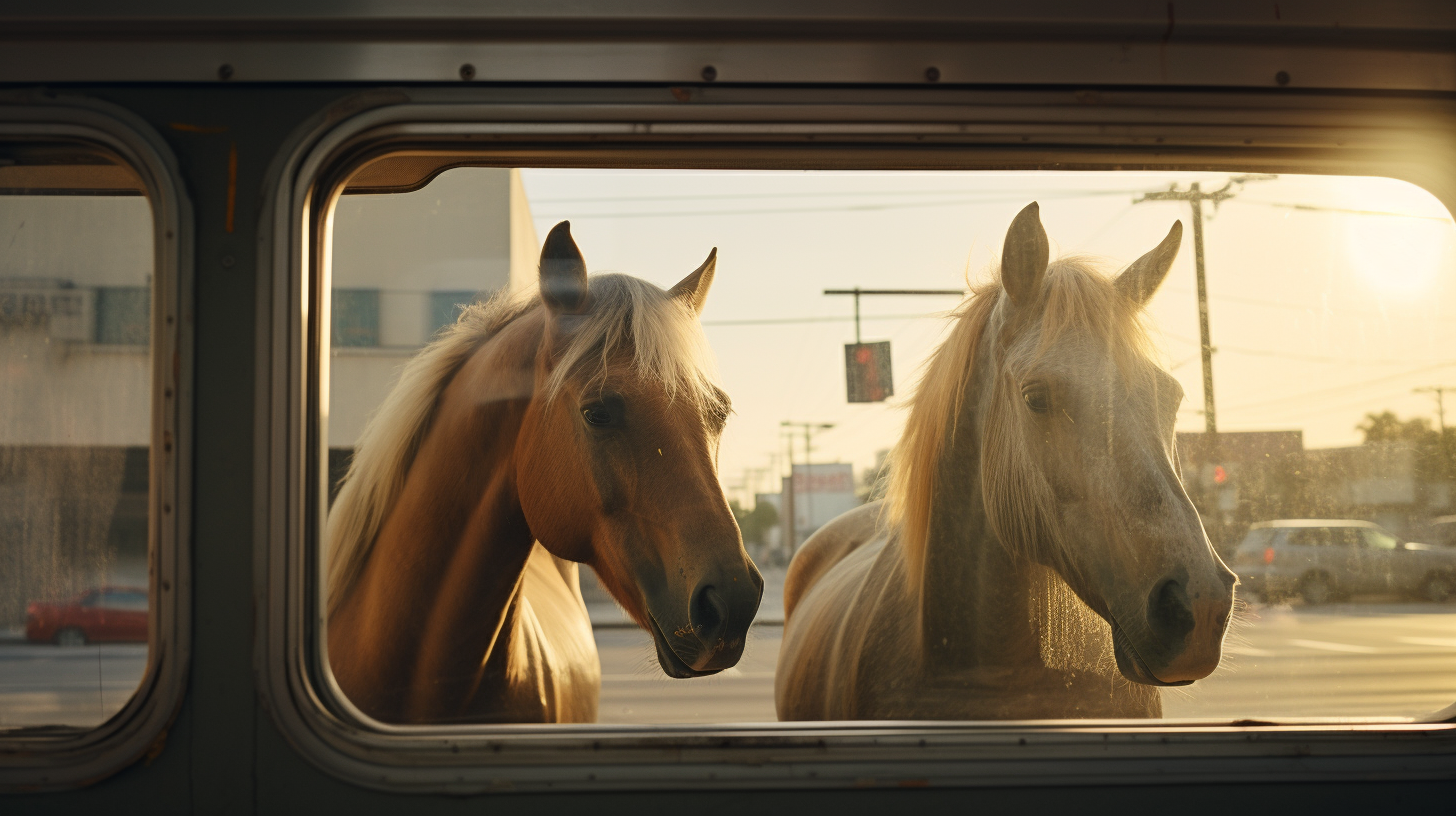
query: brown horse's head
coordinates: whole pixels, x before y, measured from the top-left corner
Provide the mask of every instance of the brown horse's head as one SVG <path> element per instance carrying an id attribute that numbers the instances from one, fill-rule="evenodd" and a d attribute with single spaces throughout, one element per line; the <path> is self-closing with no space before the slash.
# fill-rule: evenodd
<path id="1" fill-rule="evenodd" d="M 1003 542 L 1056 571 L 1088 605 L 1111 625 L 1118 668 L 1127 679 L 1150 685 L 1182 685 L 1209 675 L 1218 665 L 1237 579 L 1215 554 L 1181 482 L 1174 443 L 1174 422 L 1184 394 L 1176 380 L 1148 357 L 1138 315 L 1170 269 L 1181 243 L 1182 225 L 1177 222 L 1163 242 L 1111 282 L 1074 257 L 1048 265 L 1048 242 L 1035 202 L 1021 212 L 1010 227 L 1003 252 L 1000 295 L 987 337 L 994 379 L 984 417 L 983 485 L 989 519 Z"/>
<path id="2" fill-rule="evenodd" d="M 757 610 L 764 582 L 743 548 L 740 533 L 716 476 L 717 447 L 730 408 L 727 396 L 715 382 L 711 359 L 697 319 L 713 277 L 716 253 L 668 292 L 622 274 L 589 277 L 566 221 L 549 233 L 541 253 L 540 286 L 547 328 L 536 366 L 534 396 L 526 411 L 515 459 L 521 503 L 532 533 L 553 555 L 592 566 L 615 598 L 639 624 L 653 634 L 660 666 L 672 677 L 703 676 L 733 666 L 741 656 L 748 627 Z"/>

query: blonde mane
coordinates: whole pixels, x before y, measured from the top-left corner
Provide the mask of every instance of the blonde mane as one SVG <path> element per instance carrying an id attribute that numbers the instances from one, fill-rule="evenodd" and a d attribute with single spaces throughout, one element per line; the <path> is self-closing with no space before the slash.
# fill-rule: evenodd
<path id="1" fill-rule="evenodd" d="M 955 434 L 982 340 L 1000 331 L 1006 317 L 999 272 L 994 281 L 974 288 L 970 297 L 954 314 L 955 322 L 950 334 L 926 364 L 910 403 L 910 416 L 891 457 L 890 483 L 886 495 L 885 518 L 889 529 L 898 532 L 912 580 L 918 581 L 923 570 L 940 465 Z M 1044 275 L 1038 340 L 1034 344 L 1013 346 L 1027 357 L 1021 364 L 1036 360 L 1066 334 L 1078 330 L 1103 341 L 1125 376 L 1139 376 L 1149 368 L 1136 363 L 1149 360 L 1150 346 L 1137 308 L 1088 257 L 1073 256 L 1052 261 Z M 982 486 L 988 517 L 1001 540 L 1014 550 L 1024 552 L 1048 531 L 1042 522 L 1056 505 L 1050 488 L 1034 469 L 1024 465 L 1030 458 L 1016 447 L 1020 438 L 1008 425 L 1021 414 L 1006 409 L 1020 393 L 999 377 L 993 380 L 992 416 L 987 418 L 982 460 L 1003 461 L 1010 467 L 981 470 Z"/>
<path id="2" fill-rule="evenodd" d="M 357 440 L 351 463 L 329 514 L 325 536 L 329 612 L 336 610 L 358 579 L 374 543 L 405 484 L 412 463 L 431 426 L 439 398 L 462 365 L 508 325 L 545 310 L 536 291 L 525 299 L 501 295 L 464 309 L 458 319 L 403 367 L 398 382 L 373 414 Z M 712 410 L 728 410 L 711 352 L 692 306 L 652 284 L 627 275 L 605 274 L 589 277 L 589 309 L 582 315 L 560 315 L 554 340 L 557 362 L 534 398 L 554 400 L 571 381 L 586 387 L 604 375 L 609 360 L 628 352 L 638 375 L 655 380 L 670 398 L 685 398 Z"/>

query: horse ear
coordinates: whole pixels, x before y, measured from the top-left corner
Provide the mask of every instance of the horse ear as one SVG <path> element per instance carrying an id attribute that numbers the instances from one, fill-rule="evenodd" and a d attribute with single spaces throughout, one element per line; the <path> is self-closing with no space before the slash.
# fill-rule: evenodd
<path id="1" fill-rule="evenodd" d="M 691 307 L 695 313 L 701 313 L 710 287 L 714 277 L 716 265 L 716 247 L 711 250 L 703 264 L 671 288 L 669 293 L 672 297 L 681 299 Z"/>
<path id="2" fill-rule="evenodd" d="M 1168 274 L 1181 246 L 1182 234 L 1181 221 L 1175 221 L 1169 233 L 1159 245 L 1129 266 L 1116 280 L 1116 287 L 1139 306 L 1145 306 Z"/>
<path id="3" fill-rule="evenodd" d="M 1019 309 L 1029 308 L 1039 297 L 1042 282 L 1049 259 L 1049 241 L 1039 218 L 1039 206 L 1037 202 L 1031 202 L 1013 220 L 1006 237 L 1001 260 L 1001 282 L 1012 302 Z"/>
<path id="4" fill-rule="evenodd" d="M 563 221 L 552 228 L 542 247 L 539 270 L 541 298 L 552 313 L 578 313 L 585 310 L 588 288 L 585 260 L 570 233 L 570 221 Z"/>

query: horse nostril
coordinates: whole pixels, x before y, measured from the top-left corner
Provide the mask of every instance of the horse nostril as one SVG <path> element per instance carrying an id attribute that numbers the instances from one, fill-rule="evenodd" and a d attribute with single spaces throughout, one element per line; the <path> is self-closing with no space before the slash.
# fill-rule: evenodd
<path id="1" fill-rule="evenodd" d="M 1168 579 L 1156 587 L 1149 598 L 1148 619 L 1151 628 L 1161 639 L 1182 641 L 1195 627 L 1195 622 L 1187 592 L 1184 586 L 1178 580 Z"/>
<path id="2" fill-rule="evenodd" d="M 721 594 L 712 586 L 705 586 L 700 588 L 693 598 L 690 613 L 693 631 L 702 642 L 711 644 L 720 639 L 726 626 L 728 618 L 728 606 Z"/>

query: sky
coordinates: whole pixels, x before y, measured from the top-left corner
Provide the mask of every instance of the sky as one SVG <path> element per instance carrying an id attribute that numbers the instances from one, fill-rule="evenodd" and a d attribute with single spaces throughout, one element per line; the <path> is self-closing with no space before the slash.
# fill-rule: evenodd
<path id="1" fill-rule="evenodd" d="M 1110 275 L 1153 247 L 1180 218 L 1186 227 L 1183 248 L 1166 282 L 1149 305 L 1148 315 L 1163 361 L 1187 392 L 1177 429 L 1195 431 L 1204 427 L 1190 207 L 1184 202 L 1133 202 L 1141 193 L 1199 182 L 1205 191 L 1224 187 L 1228 174 L 1145 172 L 763 172 L 525 169 L 522 176 L 538 234 L 567 218 L 592 272 L 628 272 L 667 287 L 695 268 L 713 247 L 719 248 L 718 273 L 701 319 L 736 409 L 723 438 L 720 469 L 730 495 L 772 490 L 787 453 L 781 421 L 834 424 L 813 437 L 812 462 L 853 462 L 858 473 L 897 440 L 920 366 L 944 336 L 955 297 L 875 297 L 862 300 L 864 341 L 891 340 L 895 396 L 882 405 L 846 403 L 842 345 L 854 341 L 851 298 L 822 295 L 824 288 L 960 288 L 991 275 L 1010 219 L 1027 203 L 1037 200 L 1055 255 L 1088 254 L 1102 258 Z M 1216 209 L 1205 204 L 1205 250 L 1219 430 L 1303 430 L 1307 448 L 1359 444 L 1357 425 L 1368 410 L 1435 418 L 1435 400 L 1415 387 L 1456 384 L 1456 228 L 1439 200 L 1409 183 L 1381 178 L 1285 176 L 1247 182 Z M 794 461 L 804 462 L 803 434 L 794 443 Z M 1456 423 L 1455 392 L 1447 415 Z"/>

